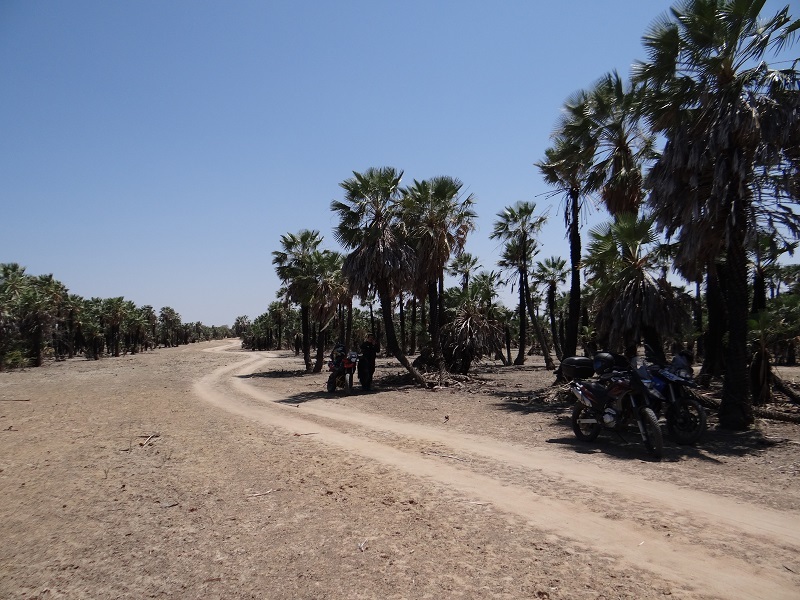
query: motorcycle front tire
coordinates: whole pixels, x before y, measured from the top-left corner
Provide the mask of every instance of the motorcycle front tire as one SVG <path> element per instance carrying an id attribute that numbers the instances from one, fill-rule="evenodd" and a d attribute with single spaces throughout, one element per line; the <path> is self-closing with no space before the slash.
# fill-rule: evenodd
<path id="1" fill-rule="evenodd" d="M 584 441 L 594 441 L 600 434 L 602 426 L 599 422 L 589 423 L 582 423 L 580 420 L 590 418 L 596 419 L 590 408 L 578 402 L 573 409 L 571 420 L 573 431 L 577 439 Z"/>
<path id="2" fill-rule="evenodd" d="M 648 407 L 644 407 L 640 409 L 639 417 L 643 428 L 643 440 L 646 447 L 656 460 L 660 460 L 663 453 L 663 436 L 656 416 L 653 410 Z"/>
<path id="3" fill-rule="evenodd" d="M 353 389 L 353 374 L 352 372 L 345 374 L 345 390 L 347 394 L 348 394 L 352 393 Z"/>
<path id="4" fill-rule="evenodd" d="M 697 443 L 706 431 L 707 427 L 707 420 L 705 411 L 698 401 L 683 392 L 678 398 L 676 404 L 669 409 L 666 416 L 668 433 L 678 444 L 689 445 Z"/>

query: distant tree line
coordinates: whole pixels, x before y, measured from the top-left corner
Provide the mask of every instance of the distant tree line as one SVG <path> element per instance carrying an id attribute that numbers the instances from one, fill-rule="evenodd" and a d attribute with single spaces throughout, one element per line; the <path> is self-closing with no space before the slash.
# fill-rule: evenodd
<path id="1" fill-rule="evenodd" d="M 169 347 L 201 341 L 231 337 L 232 333 L 228 326 L 206 326 L 199 322 L 183 323 L 179 314 L 172 307 L 164 307 L 157 313 L 151 305 L 138 306 L 122 297 L 87 299 L 69 292 L 66 286 L 54 278 L 52 274 L 35 276 L 25 273 L 25 268 L 16 263 L 1 263 L 0 268 L 0 370 L 12 367 L 40 366 L 47 356 L 59 360 L 81 356 L 91 359 L 152 350 L 160 346 Z"/>

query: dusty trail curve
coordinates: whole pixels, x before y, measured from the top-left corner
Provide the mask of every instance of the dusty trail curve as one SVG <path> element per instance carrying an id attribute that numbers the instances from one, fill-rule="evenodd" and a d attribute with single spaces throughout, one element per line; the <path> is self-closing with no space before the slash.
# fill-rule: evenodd
<path id="1" fill-rule="evenodd" d="M 576 454 L 545 447 L 525 447 L 490 437 L 463 433 L 361 412 L 341 403 L 308 402 L 299 407 L 279 403 L 280 398 L 240 377 L 264 369 L 274 357 L 268 353 L 248 353 L 243 360 L 217 369 L 195 383 L 194 392 L 208 403 L 252 421 L 298 433 L 313 433 L 314 443 L 327 444 L 404 472 L 451 491 L 456 490 L 471 501 L 489 503 L 504 513 L 525 519 L 533 527 L 552 537 L 569 539 L 602 554 L 648 570 L 674 582 L 675 586 L 721 598 L 798 598 L 799 577 L 782 564 L 761 564 L 756 558 L 760 547 L 779 545 L 788 556 L 800 552 L 800 521 L 799 517 L 664 482 L 645 481 L 630 474 L 605 470 L 576 459 Z M 683 523 L 683 534 L 666 537 L 660 523 Z M 229 351 L 229 346 L 219 346 L 210 351 Z M 453 454 L 461 457 L 459 461 L 447 460 Z"/>

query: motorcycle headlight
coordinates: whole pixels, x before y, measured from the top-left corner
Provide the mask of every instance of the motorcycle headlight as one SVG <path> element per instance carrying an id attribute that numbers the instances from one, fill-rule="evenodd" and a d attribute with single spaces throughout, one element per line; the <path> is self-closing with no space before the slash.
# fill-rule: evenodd
<path id="1" fill-rule="evenodd" d="M 677 375 L 685 379 L 692 379 L 693 377 L 693 369 L 690 367 L 685 367 L 677 370 Z"/>

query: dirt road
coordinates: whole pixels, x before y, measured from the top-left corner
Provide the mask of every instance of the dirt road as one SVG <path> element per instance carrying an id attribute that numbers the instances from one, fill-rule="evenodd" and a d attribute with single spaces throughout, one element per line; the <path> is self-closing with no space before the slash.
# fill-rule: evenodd
<path id="1" fill-rule="evenodd" d="M 634 475 L 597 467 L 548 447 L 525 448 L 490 437 L 455 432 L 361 412 L 341 403 L 316 403 L 299 407 L 280 403 L 282 399 L 267 390 L 255 388 L 239 376 L 268 369 L 271 359 L 267 352 L 218 369 L 195 384 L 196 394 L 214 405 L 248 419 L 293 431 L 313 432 L 315 440 L 422 478 L 429 484 L 462 494 L 471 501 L 489 503 L 504 513 L 521 518 L 553 539 L 565 538 L 671 580 L 675 584 L 723 598 L 799 598 L 800 578 L 783 564 L 771 564 L 758 559 L 765 554 L 773 555 L 775 546 L 784 549 L 788 563 L 800 549 L 800 519 L 796 516 L 664 482 L 644 481 Z M 680 534 L 663 535 L 673 522 L 682 524 Z M 427 451 L 432 445 L 438 452 Z"/>
<path id="2" fill-rule="evenodd" d="M 324 391 L 326 374 L 302 374 L 302 361 L 290 353 L 241 352 L 236 341 L 206 343 L 98 361 L 76 359 L 0 376 L 0 598 L 157 598 L 384 599 L 429 598 L 658 599 L 797 598 L 800 587 L 800 484 L 797 451 L 800 435 L 796 427 L 762 423 L 758 431 L 734 436 L 713 431 L 697 449 L 666 444 L 664 461 L 650 462 L 640 442 L 603 436 L 593 444 L 577 443 L 569 428 L 568 404 L 526 401 L 553 377 L 537 364 L 511 369 L 484 365 L 470 383 L 429 391 L 406 385 L 396 360 L 379 359 L 375 392 L 331 396 Z"/>

